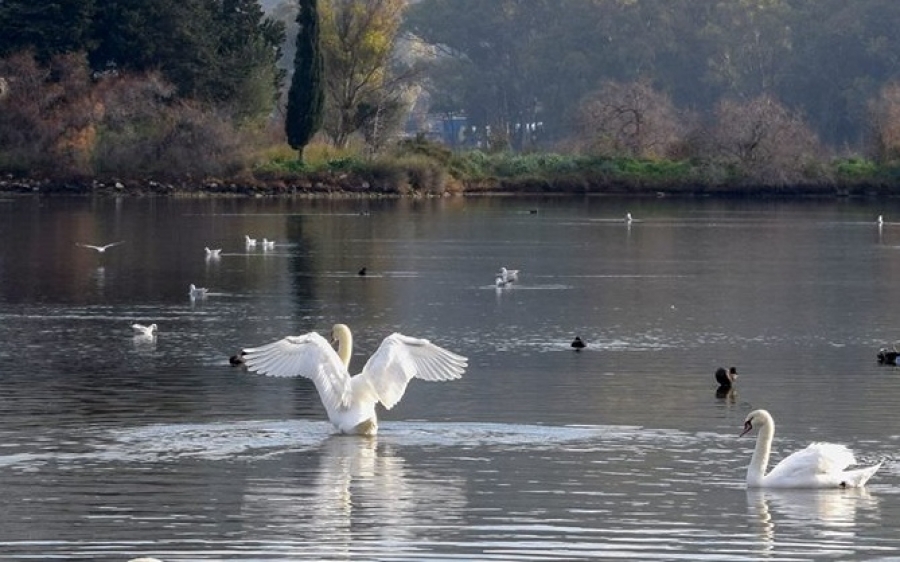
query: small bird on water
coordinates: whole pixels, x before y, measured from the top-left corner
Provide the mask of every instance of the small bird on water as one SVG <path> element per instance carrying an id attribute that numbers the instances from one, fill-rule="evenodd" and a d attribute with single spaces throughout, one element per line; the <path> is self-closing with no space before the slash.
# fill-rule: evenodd
<path id="1" fill-rule="evenodd" d="M 245 365 L 244 357 L 246 352 L 242 350 L 237 353 L 237 354 L 233 355 L 229 358 L 229 362 L 231 366 L 235 366 L 236 367 Z"/>
<path id="2" fill-rule="evenodd" d="M 193 284 L 190 284 L 189 289 L 189 296 L 191 300 L 200 299 L 205 299 L 208 293 L 208 288 L 203 288 L 197 287 Z"/>
<path id="3" fill-rule="evenodd" d="M 583 341 L 579 336 L 576 336 L 571 344 L 571 347 L 575 349 L 576 351 L 580 351 L 582 349 L 586 348 L 586 344 Z"/>
<path id="4" fill-rule="evenodd" d="M 738 376 L 737 372 L 735 367 L 730 367 L 728 371 L 721 367 L 716 370 L 715 378 L 720 387 L 726 389 L 731 387 L 735 382 Z"/>

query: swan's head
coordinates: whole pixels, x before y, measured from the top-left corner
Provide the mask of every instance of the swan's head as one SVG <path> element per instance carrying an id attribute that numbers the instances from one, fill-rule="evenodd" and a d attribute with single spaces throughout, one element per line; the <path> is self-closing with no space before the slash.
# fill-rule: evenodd
<path id="1" fill-rule="evenodd" d="M 765 426 L 773 423 L 771 415 L 765 410 L 755 410 L 747 415 L 744 422 L 743 430 L 740 436 L 742 436 L 750 432 L 755 429 L 760 429 Z"/>
<path id="2" fill-rule="evenodd" d="M 346 338 L 350 335 L 350 331 L 347 325 L 343 324 L 335 324 L 332 329 L 331 334 L 331 340 L 330 340 L 332 344 L 339 344 L 346 340 Z"/>
<path id="3" fill-rule="evenodd" d="M 352 334 L 348 326 L 344 324 L 335 324 L 332 329 L 330 341 L 332 345 L 336 345 L 339 351 L 349 351 L 352 345 Z"/>
<path id="4" fill-rule="evenodd" d="M 155 333 L 157 330 L 157 324 L 154 323 L 149 326 L 149 331 Z"/>

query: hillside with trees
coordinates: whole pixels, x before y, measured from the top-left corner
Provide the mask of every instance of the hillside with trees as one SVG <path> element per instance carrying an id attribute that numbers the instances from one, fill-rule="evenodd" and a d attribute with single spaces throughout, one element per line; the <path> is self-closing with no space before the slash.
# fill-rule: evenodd
<path id="1" fill-rule="evenodd" d="M 305 42 L 296 0 L 237 0 L 52 0 L 40 3 L 2 0 L 0 10 L 0 170 L 10 178 L 44 178 L 57 183 L 178 181 L 182 185 L 228 185 L 267 192 L 326 189 L 387 192 L 466 190 L 523 190 L 596 192 L 778 190 L 788 186 L 815 193 L 893 191 L 900 168 L 900 48 L 900 5 L 892 0 L 520 0 L 317 0 L 316 50 Z M 313 134 L 301 158 L 285 131 L 290 99 L 302 99 L 302 80 L 289 95 L 294 69 L 308 68 L 296 56 L 298 43 L 321 59 L 322 114 L 303 135 Z"/>

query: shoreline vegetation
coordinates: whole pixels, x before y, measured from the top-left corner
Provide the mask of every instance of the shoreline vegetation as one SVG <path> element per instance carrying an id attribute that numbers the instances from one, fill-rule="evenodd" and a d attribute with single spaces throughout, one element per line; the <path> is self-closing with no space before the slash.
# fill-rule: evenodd
<path id="1" fill-rule="evenodd" d="M 857 158 L 840 159 L 812 172 L 801 181 L 780 184 L 752 182 L 727 168 L 718 169 L 705 162 L 638 159 L 540 153 L 531 154 L 485 153 L 475 150 L 456 152 L 433 142 L 418 139 L 400 142 L 392 153 L 371 158 L 348 156 L 299 160 L 282 155 L 229 175 L 200 177 L 187 175 L 180 177 L 98 176 L 7 172 L 0 175 L 0 193 L 53 195 L 289 197 L 322 196 L 383 197 L 420 197 L 496 195 L 583 195 L 639 197 L 800 198 L 855 197 L 885 198 L 900 196 L 900 169 Z"/>

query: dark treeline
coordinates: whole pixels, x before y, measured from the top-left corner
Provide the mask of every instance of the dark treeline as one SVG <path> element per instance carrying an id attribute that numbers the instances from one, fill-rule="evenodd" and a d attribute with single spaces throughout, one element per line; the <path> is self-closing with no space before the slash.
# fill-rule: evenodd
<path id="1" fill-rule="evenodd" d="M 158 71 L 174 88 L 174 95 L 225 108 L 239 117 L 256 117 L 270 113 L 283 77 L 274 66 L 284 40 L 284 24 L 267 19 L 256 0 L 54 0 L 38 2 L 23 0 L 4 0 L 0 6 L 0 55 L 5 56 L 26 50 L 34 54 L 39 63 L 46 64 L 57 54 L 85 53 L 91 71 L 97 73 L 109 72 L 132 73 Z"/>
<path id="2" fill-rule="evenodd" d="M 869 141 L 868 114 L 870 102 L 879 97 L 882 88 L 900 76 L 900 2 L 885 0 L 621 0 L 592 1 L 576 0 L 422 0 L 411 7 L 406 16 L 406 27 L 427 42 L 445 47 L 441 70 L 432 74 L 435 109 L 464 112 L 473 124 L 505 127 L 518 123 L 541 121 L 545 139 L 566 140 L 578 129 L 579 103 L 608 83 L 647 82 L 681 111 L 710 115 L 722 100 L 751 100 L 765 94 L 801 116 L 819 138 L 829 146 L 861 148 Z M 513 138 L 511 142 L 522 145 L 530 140 Z"/>
<path id="3" fill-rule="evenodd" d="M 892 0 L 495 0 L 317 0 L 324 90 L 322 129 L 313 148 L 299 159 L 284 134 L 284 106 L 297 32 L 295 0 L 268 1 L 269 18 L 257 0 L 0 0 L 0 172 L 21 177 L 183 179 L 223 178 L 248 184 L 312 185 L 311 175 L 325 171 L 391 190 L 529 186 L 544 190 L 660 189 L 669 183 L 715 186 L 829 186 L 846 181 L 892 185 L 900 155 L 900 39 L 900 3 Z M 417 140 L 397 143 L 405 121 L 422 129 L 437 118 L 465 118 L 466 129 L 449 140 L 456 153 Z"/>

